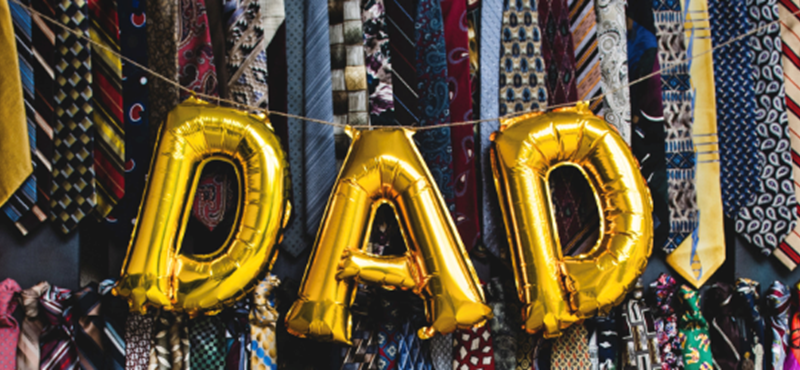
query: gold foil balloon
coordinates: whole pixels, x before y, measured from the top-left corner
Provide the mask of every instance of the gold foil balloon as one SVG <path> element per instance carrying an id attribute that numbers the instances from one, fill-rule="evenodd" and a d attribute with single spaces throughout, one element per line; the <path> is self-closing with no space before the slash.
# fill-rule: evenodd
<path id="1" fill-rule="evenodd" d="M 289 215 L 289 172 L 285 154 L 266 117 L 215 106 L 191 97 L 173 110 L 161 130 L 146 188 L 116 294 L 127 298 L 133 311 L 144 313 L 147 306 L 184 311 L 193 316 L 203 313 L 214 314 L 225 305 L 243 297 L 254 285 L 260 274 L 271 265 L 282 228 Z M 237 216 L 227 241 L 217 252 L 208 255 L 188 256 L 179 253 L 187 221 L 190 216 L 197 182 L 205 164 L 213 160 L 221 160 L 232 164 L 237 173 L 239 188 Z"/>
<path id="2" fill-rule="evenodd" d="M 639 171 L 637 162 L 624 141 L 610 125 L 590 112 L 584 102 L 574 108 L 567 108 L 548 113 L 533 113 L 504 121 L 500 130 L 493 135 L 492 161 L 495 181 L 510 243 L 519 297 L 523 303 L 524 328 L 531 333 L 543 330 L 546 337 L 560 336 L 561 331 L 576 321 L 609 311 L 614 306 L 619 304 L 645 268 L 652 249 L 652 203 L 646 183 Z M 593 190 L 600 214 L 600 238 L 588 253 L 570 257 L 562 255 L 548 179 L 553 170 L 564 165 L 573 166 L 581 171 Z"/>
<path id="3" fill-rule="evenodd" d="M 297 299 L 287 314 L 286 323 L 288 331 L 298 336 L 350 344 L 351 319 L 350 306 L 354 301 L 356 282 L 377 284 L 389 288 L 411 289 L 424 299 L 429 326 L 419 330 L 420 337 L 424 339 L 434 335 L 483 324 L 491 315 L 491 309 L 485 305 L 482 291 L 453 221 L 427 167 L 412 140 L 413 131 L 396 128 L 380 128 L 364 131 L 347 130 L 353 140 L 328 203 L 312 254 Z M 402 256 L 380 257 L 364 253 L 375 212 L 383 204 L 389 204 L 395 211 L 409 250 Z"/>

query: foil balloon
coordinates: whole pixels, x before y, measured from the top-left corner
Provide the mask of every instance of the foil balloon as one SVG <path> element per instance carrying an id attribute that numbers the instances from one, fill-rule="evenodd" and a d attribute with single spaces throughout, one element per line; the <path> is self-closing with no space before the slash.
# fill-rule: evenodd
<path id="1" fill-rule="evenodd" d="M 499 131 L 493 134 L 492 165 L 510 245 L 519 297 L 523 304 L 524 329 L 531 333 L 543 331 L 546 337 L 560 336 L 562 330 L 579 320 L 607 312 L 621 301 L 645 268 L 652 249 L 652 200 L 636 160 L 624 141 L 609 124 L 592 114 L 585 103 L 579 103 L 577 107 L 560 109 L 549 113 L 533 113 L 504 121 Z M 582 172 L 592 189 L 598 206 L 600 222 L 600 236 L 591 251 L 575 256 L 562 256 L 548 178 L 552 171 L 561 166 L 573 166 Z"/>
<path id="2" fill-rule="evenodd" d="M 120 279 L 114 293 L 127 299 L 133 312 L 145 313 L 148 306 L 187 312 L 191 316 L 216 313 L 228 304 L 242 297 L 252 288 L 263 271 L 271 266 L 282 229 L 289 216 L 289 171 L 286 156 L 266 117 L 215 106 L 190 97 L 172 111 L 161 129 L 145 192 Z M 195 195 L 195 189 L 204 165 L 215 160 L 225 161 L 233 165 L 238 176 L 239 196 L 236 217 L 228 239 L 218 251 L 207 255 L 183 255 L 179 251 Z"/>
<path id="3" fill-rule="evenodd" d="M 351 332 L 350 306 L 353 302 L 357 283 L 372 283 L 388 288 L 410 289 L 424 299 L 429 326 L 421 328 L 418 333 L 424 340 L 438 333 L 446 333 L 483 324 L 491 315 L 491 309 L 484 304 L 484 298 L 475 273 L 452 219 L 427 167 L 412 140 L 413 131 L 397 128 L 380 128 L 361 131 L 348 129 L 352 142 L 327 206 L 299 292 L 299 296 L 287 314 L 286 327 L 293 335 L 350 344 Z M 393 207 L 408 248 L 404 255 L 383 257 L 371 255 L 365 252 L 373 219 L 378 208 L 385 203 Z"/>

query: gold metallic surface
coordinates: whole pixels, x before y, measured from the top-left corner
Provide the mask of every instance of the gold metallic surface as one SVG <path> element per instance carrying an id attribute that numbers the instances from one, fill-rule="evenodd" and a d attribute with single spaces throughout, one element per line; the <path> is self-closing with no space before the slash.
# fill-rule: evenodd
<path id="1" fill-rule="evenodd" d="M 289 217 L 289 171 L 286 156 L 266 117 L 215 106 L 191 97 L 171 111 L 162 129 L 149 174 L 149 178 L 119 283 L 114 292 L 128 300 L 132 311 L 144 313 L 148 306 L 188 312 L 192 316 L 217 313 L 225 305 L 243 297 L 254 285 L 258 276 L 272 264 L 282 228 Z M 196 186 L 204 165 L 213 160 L 221 160 L 232 164 L 236 170 L 239 186 L 237 215 L 228 240 L 217 252 L 206 255 L 187 256 L 179 253 L 187 221 L 190 217 Z"/>
<path id="2" fill-rule="evenodd" d="M 584 102 L 574 108 L 562 108 L 549 113 L 533 113 L 504 121 L 500 130 L 493 135 L 492 161 L 495 180 L 511 249 L 519 298 L 525 306 L 523 310 L 524 328 L 532 334 L 543 330 L 546 337 L 555 337 L 574 322 L 603 313 L 620 303 L 645 268 L 652 249 L 652 201 L 646 184 L 638 169 L 638 164 L 625 142 L 608 123 L 593 115 Z M 548 179 L 552 170 L 565 165 L 575 166 L 582 172 L 593 190 L 600 214 L 600 238 L 588 253 L 570 257 L 562 255 Z"/>
<path id="3" fill-rule="evenodd" d="M 350 344 L 351 330 L 350 305 L 354 302 L 356 282 L 377 284 L 389 288 L 411 289 L 424 299 L 429 326 L 418 330 L 423 340 L 434 335 L 484 324 L 491 315 L 491 309 L 485 305 L 482 290 L 452 219 L 430 173 L 412 140 L 413 131 L 397 128 L 377 128 L 370 130 L 347 130 L 353 140 L 329 201 L 299 293 L 299 297 L 288 312 L 286 322 L 287 330 L 297 336 Z M 389 204 L 395 210 L 408 250 L 404 256 L 380 257 L 365 253 L 375 212 L 383 204 Z"/>

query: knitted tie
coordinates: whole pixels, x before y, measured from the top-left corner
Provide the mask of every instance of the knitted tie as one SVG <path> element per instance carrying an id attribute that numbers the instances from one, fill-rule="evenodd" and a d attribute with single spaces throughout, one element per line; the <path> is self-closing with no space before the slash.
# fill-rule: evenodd
<path id="1" fill-rule="evenodd" d="M 568 328 L 562 336 L 556 339 L 553 345 L 553 352 L 550 362 L 552 370 L 584 369 L 588 369 L 591 365 L 588 338 L 588 332 L 583 324 L 574 324 Z"/>
<path id="2" fill-rule="evenodd" d="M 792 294 L 791 315 L 789 319 L 789 345 L 787 348 L 786 360 L 784 370 L 796 370 L 800 369 L 800 296 L 797 287 L 794 286 Z"/>
<path id="3" fill-rule="evenodd" d="M 542 54 L 542 38 L 539 26 L 539 15 L 535 6 L 537 2 L 525 2 L 504 0 L 503 9 L 503 19 L 500 54 L 499 100 L 499 115 L 505 115 L 514 112 L 522 112 L 543 110 L 547 108 L 548 90 L 545 86 L 545 64 Z"/>
<path id="4" fill-rule="evenodd" d="M 769 369 L 783 369 L 787 356 L 789 328 L 788 324 L 790 303 L 789 304 L 790 293 L 789 288 L 779 281 L 774 281 L 767 290 L 766 300 L 768 317 L 768 322 L 771 329 L 768 336 L 770 342 Z"/>
<path id="5" fill-rule="evenodd" d="M 704 315 L 709 320 L 711 344 L 711 349 L 716 363 L 723 368 L 737 369 L 746 361 L 750 361 L 752 366 L 752 358 L 745 358 L 746 351 L 751 355 L 743 339 L 747 333 L 743 333 L 744 328 L 739 326 L 737 322 L 740 318 L 736 316 L 736 307 L 733 301 L 734 287 L 729 283 L 717 282 L 709 290 Z"/>
<path id="6" fill-rule="evenodd" d="M 387 22 L 386 9 L 384 5 L 384 0 L 371 0 L 363 2 L 361 17 L 363 24 L 365 61 L 369 99 L 370 124 L 382 126 L 396 124 L 394 117 L 395 104 L 392 94 L 393 87 L 392 70 L 389 36 L 389 26 Z"/>
<path id="7" fill-rule="evenodd" d="M 274 275 L 270 275 L 261 281 L 260 281 L 253 294 L 253 304 L 249 319 L 250 319 L 250 351 L 251 355 L 250 364 L 252 369 L 258 369 L 273 370 L 277 369 L 277 358 L 276 325 L 279 315 L 275 307 L 274 297 L 272 295 L 274 288 L 278 286 L 280 282 Z"/>
<path id="8" fill-rule="evenodd" d="M 641 279 L 638 279 L 636 286 L 622 306 L 620 324 L 620 338 L 622 342 L 621 365 L 623 369 L 635 369 L 648 370 L 661 368 L 658 352 L 659 347 L 656 332 L 652 326 L 653 320 L 650 310 L 643 301 L 643 288 Z"/>
<path id="9" fill-rule="evenodd" d="M 456 331 L 453 335 L 454 340 L 453 365 L 453 370 L 492 370 L 496 369 L 493 350 L 494 346 L 491 329 L 490 325 L 485 325 L 479 328 L 474 328 L 467 330 L 462 329 Z"/>
<path id="10" fill-rule="evenodd" d="M 574 44 L 576 67 L 576 84 L 579 100 L 586 101 L 593 99 L 590 103 L 590 109 L 599 114 L 602 107 L 602 101 L 599 97 L 601 93 L 601 84 L 600 55 L 598 50 L 597 33 L 597 19 L 594 0 L 568 0 L 570 23 L 570 28 Z"/>
<path id="11" fill-rule="evenodd" d="M 43 330 L 43 321 L 40 317 L 39 312 L 39 299 L 49 288 L 48 282 L 42 282 L 32 287 L 21 292 L 21 299 L 25 315 L 21 325 L 21 330 L 18 343 L 17 356 L 17 370 L 38 370 L 40 367 L 40 339 L 39 337 Z"/>
<path id="12" fill-rule="evenodd" d="M 125 360 L 125 369 L 130 370 L 143 370 L 148 369 L 148 365 L 150 361 L 150 352 L 154 326 L 152 317 L 135 313 L 131 313 L 128 317 L 125 326 L 125 334 L 124 336 L 126 345 Z"/>
<path id="13" fill-rule="evenodd" d="M 736 282 L 737 295 L 739 299 L 740 304 L 744 309 L 744 323 L 746 328 L 744 332 L 744 340 L 752 360 L 755 365 L 755 368 L 759 369 L 763 367 L 765 352 L 765 329 L 764 320 L 760 313 L 759 305 L 760 297 L 760 287 L 759 283 L 749 279 L 743 278 L 739 278 Z"/>
<path id="14" fill-rule="evenodd" d="M 624 87 L 629 83 L 627 59 L 628 55 L 626 37 L 627 30 L 625 14 L 626 0 L 596 0 L 597 28 L 600 59 L 601 81 L 602 90 L 605 95 L 603 101 L 603 112 L 605 120 L 615 126 L 626 142 L 631 143 L 631 101 L 630 90 Z"/>
<path id="15" fill-rule="evenodd" d="M 221 318 L 217 316 L 206 316 L 192 319 L 189 323 L 190 357 L 191 368 L 197 370 L 218 370 L 224 368 L 226 351 L 224 339 L 225 327 Z"/>
<path id="16" fill-rule="evenodd" d="M 40 343 L 41 355 L 40 370 L 52 370 L 69 369 L 78 365 L 78 351 L 75 344 L 74 330 L 75 318 L 72 311 L 68 309 L 71 297 L 71 291 L 54 286 L 50 286 L 44 294 L 38 299 L 43 311 L 40 312 L 45 323 L 44 328 L 39 339 Z"/>
<path id="17" fill-rule="evenodd" d="M 683 361 L 681 357 L 680 341 L 678 337 L 678 316 L 675 310 L 676 304 L 677 283 L 674 278 L 667 274 L 663 273 L 650 285 L 654 300 L 654 323 L 657 335 L 662 370 L 676 370 L 683 367 Z"/>
<path id="18" fill-rule="evenodd" d="M 680 317 L 678 326 L 679 330 L 679 336 L 684 365 L 686 370 L 708 370 L 712 369 L 713 360 L 710 346 L 709 327 L 707 322 L 700 311 L 699 300 L 699 296 L 696 291 L 683 284 L 680 289 L 679 298 L 681 299 L 683 312 Z"/>
<path id="19" fill-rule="evenodd" d="M 268 108 L 268 78 L 266 49 L 270 40 L 264 38 L 264 30 L 262 22 L 262 15 L 268 9 L 262 9 L 260 0 L 228 1 L 225 6 L 234 8 L 225 10 L 233 13 L 228 21 L 228 28 L 226 38 L 227 59 L 226 64 L 229 81 L 227 81 L 230 97 L 237 102 L 251 106 Z M 283 11 L 282 3 L 278 10 Z"/>
<path id="20" fill-rule="evenodd" d="M 16 356 L 20 330 L 18 322 L 12 315 L 17 306 L 18 302 L 16 295 L 21 289 L 17 282 L 13 279 L 7 278 L 0 285 L 0 365 L 4 368 L 14 369 L 17 367 L 16 362 Z"/>
<path id="21" fill-rule="evenodd" d="M 185 87 L 193 91 L 208 94 L 214 96 L 218 95 L 218 86 L 216 71 L 208 22 L 208 16 L 206 12 L 205 0 L 180 0 L 180 34 L 178 56 L 179 73 L 178 75 L 181 86 Z M 181 99 L 187 98 L 190 94 L 184 90 L 180 90 Z"/>
<path id="22" fill-rule="evenodd" d="M 550 105 L 575 102 L 578 98 L 575 77 L 575 56 L 572 38 L 569 27 L 569 11 L 566 0 L 543 0 L 538 2 L 539 23 L 542 28 L 542 56 L 544 60 L 546 69 L 546 85 L 548 93 L 548 101 Z"/>

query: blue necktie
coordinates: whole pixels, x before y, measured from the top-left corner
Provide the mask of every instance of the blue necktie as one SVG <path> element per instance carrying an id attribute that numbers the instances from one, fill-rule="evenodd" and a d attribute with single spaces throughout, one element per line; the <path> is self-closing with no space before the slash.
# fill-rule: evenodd
<path id="1" fill-rule="evenodd" d="M 761 188 L 759 181 L 761 169 L 758 159 L 758 148 L 759 140 L 755 133 L 755 118 L 753 114 L 755 107 L 754 83 L 752 78 L 751 53 L 747 42 L 736 42 L 715 50 L 713 54 L 721 165 L 721 180 L 724 215 L 735 218 L 741 206 L 745 205 Z M 750 28 L 744 0 L 708 0 L 712 43 L 715 48 L 721 44 L 742 34 Z"/>
<path id="2" fill-rule="evenodd" d="M 479 54 L 481 70 L 480 77 L 480 119 L 499 117 L 499 84 L 501 28 L 502 22 L 503 0 L 483 0 L 481 10 Z M 503 241 L 502 218 L 500 214 L 497 197 L 493 181 L 490 157 L 490 150 L 491 146 L 490 135 L 499 128 L 499 121 L 481 122 L 478 130 L 479 134 L 479 149 L 482 192 L 482 222 L 481 227 L 483 243 L 493 255 L 500 256 Z"/>

